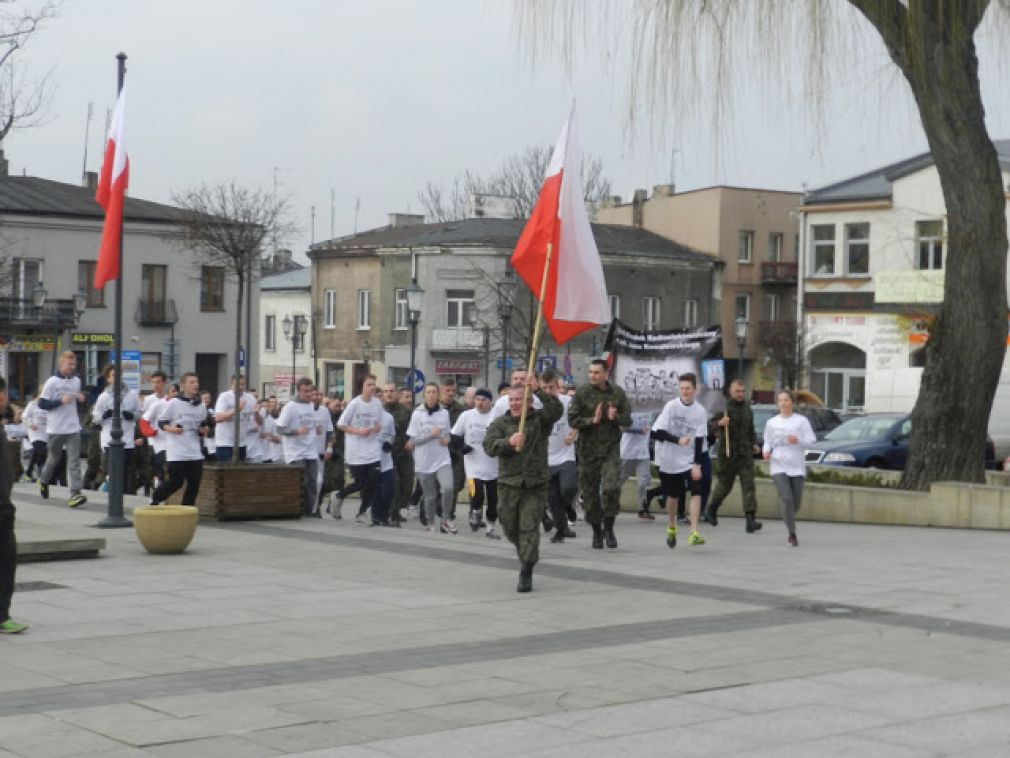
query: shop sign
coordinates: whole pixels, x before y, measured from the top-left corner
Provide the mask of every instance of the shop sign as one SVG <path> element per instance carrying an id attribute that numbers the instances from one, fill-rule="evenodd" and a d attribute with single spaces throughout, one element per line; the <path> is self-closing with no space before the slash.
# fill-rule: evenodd
<path id="1" fill-rule="evenodd" d="M 43 352 L 55 350 L 55 342 L 53 337 L 49 337 L 38 335 L 15 335 L 13 336 L 0 336 L 0 346 L 10 352 Z"/>
<path id="2" fill-rule="evenodd" d="M 447 374 L 476 375 L 480 373 L 480 359 L 435 358 L 435 374 Z"/>
<path id="3" fill-rule="evenodd" d="M 106 346 L 110 348 L 114 346 L 114 334 L 110 333 L 89 333 L 73 332 L 71 336 L 71 341 L 74 346 L 95 345 Z"/>

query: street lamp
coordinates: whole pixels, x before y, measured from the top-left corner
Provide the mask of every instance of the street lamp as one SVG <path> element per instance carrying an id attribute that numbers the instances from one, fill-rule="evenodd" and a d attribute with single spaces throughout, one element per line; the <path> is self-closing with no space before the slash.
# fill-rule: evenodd
<path id="1" fill-rule="evenodd" d="M 498 293 L 498 314 L 502 329 L 501 384 L 507 381 L 510 324 L 517 282 L 514 270 L 507 266 L 504 273 L 497 285 Z"/>
<path id="2" fill-rule="evenodd" d="M 746 344 L 747 334 L 749 323 L 743 315 L 739 315 L 734 322 L 734 328 L 736 340 L 738 347 L 738 378 L 742 383 L 744 380 L 744 349 Z"/>
<path id="3" fill-rule="evenodd" d="M 408 319 L 411 326 L 410 371 L 407 378 L 412 398 L 412 407 L 416 401 L 416 394 L 415 390 L 416 382 L 416 331 L 421 315 L 421 309 L 424 290 L 418 284 L 415 277 L 406 291 L 408 311 Z"/>
<path id="4" fill-rule="evenodd" d="M 301 315 L 295 315 L 293 320 L 290 315 L 286 315 L 282 322 L 282 327 L 285 338 L 290 340 L 292 345 L 292 369 L 290 382 L 289 399 L 293 400 L 295 396 L 296 366 L 296 351 L 299 345 L 303 344 L 304 336 L 307 330 L 307 319 Z"/>

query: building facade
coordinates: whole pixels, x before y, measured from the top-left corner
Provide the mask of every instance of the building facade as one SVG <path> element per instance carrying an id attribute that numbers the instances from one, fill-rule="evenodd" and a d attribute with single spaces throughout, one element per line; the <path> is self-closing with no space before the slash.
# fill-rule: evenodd
<path id="1" fill-rule="evenodd" d="M 258 341 L 260 347 L 259 370 L 261 397 L 276 395 L 283 400 L 290 398 L 292 385 L 303 375 L 315 379 L 313 352 L 317 322 L 313 317 L 311 294 L 311 269 L 299 268 L 282 273 L 265 276 L 260 280 L 260 333 Z"/>
<path id="2" fill-rule="evenodd" d="M 789 382 L 796 356 L 796 306 L 798 225 L 796 211 L 804 196 L 800 193 L 722 186 L 677 193 L 672 185 L 656 185 L 650 198 L 645 190 L 636 190 L 632 202 L 622 204 L 619 198 L 612 198 L 595 208 L 595 221 L 639 227 L 716 257 L 723 265 L 721 308 L 717 322 L 723 331 L 723 350 L 729 377 L 737 376 L 741 354 L 735 335 L 735 321 L 741 317 L 748 324 L 742 357 L 749 384 L 759 395 L 773 391 L 776 385 Z"/>
<path id="3" fill-rule="evenodd" d="M 81 376 L 87 385 L 93 385 L 113 351 L 115 283 L 96 291 L 93 282 L 104 216 L 94 199 L 94 188 L 23 176 L 8 176 L 7 162 L 0 157 L 0 243 L 3 257 L 0 290 L 9 294 L 0 299 L 0 365 L 15 402 L 35 395 L 52 372 L 57 352 L 69 348 L 78 353 Z M 236 288 L 222 267 L 203 263 L 192 251 L 183 249 L 174 241 L 177 229 L 172 207 L 127 197 L 124 224 L 123 307 L 124 379 L 149 390 L 151 373 L 159 369 L 174 377 L 195 369 L 203 385 L 215 392 L 226 385 L 233 356 Z M 34 301 L 44 289 L 45 298 L 41 307 Z M 84 309 L 75 314 L 75 294 Z"/>

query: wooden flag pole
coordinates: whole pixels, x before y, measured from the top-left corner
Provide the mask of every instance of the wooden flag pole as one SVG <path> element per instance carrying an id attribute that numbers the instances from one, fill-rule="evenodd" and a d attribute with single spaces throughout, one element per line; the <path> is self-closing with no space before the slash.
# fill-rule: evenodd
<path id="1" fill-rule="evenodd" d="M 726 454 L 728 458 L 731 454 L 730 443 L 730 438 L 729 423 L 724 427 L 725 433 Z M 728 419 L 728 411 L 726 416 Z"/>
<path id="2" fill-rule="evenodd" d="M 552 243 L 548 242 L 546 253 L 546 260 L 542 277 L 537 314 L 535 322 L 527 372 L 527 382 L 524 387 L 523 401 L 518 432 L 524 434 L 529 401 L 530 387 L 529 380 L 534 374 L 536 357 L 538 352 L 539 342 L 543 316 L 543 312 L 549 268 L 551 263 L 553 247 Z"/>

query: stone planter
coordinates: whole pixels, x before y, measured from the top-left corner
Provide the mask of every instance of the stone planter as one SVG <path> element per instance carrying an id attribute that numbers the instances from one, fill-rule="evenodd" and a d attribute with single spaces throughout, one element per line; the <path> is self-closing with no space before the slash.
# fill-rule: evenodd
<path id="1" fill-rule="evenodd" d="M 195 504 L 201 518 L 224 520 L 260 518 L 300 518 L 302 505 L 302 470 L 296 466 L 280 464 L 218 463 L 204 463 L 200 487 Z M 180 503 L 183 492 L 179 490 L 169 499 L 170 503 Z"/>
<path id="2" fill-rule="evenodd" d="M 178 554 L 184 552 L 193 538 L 199 518 L 198 510 L 192 506 L 170 505 L 135 507 L 132 516 L 136 532 L 141 543 L 151 554 Z"/>

